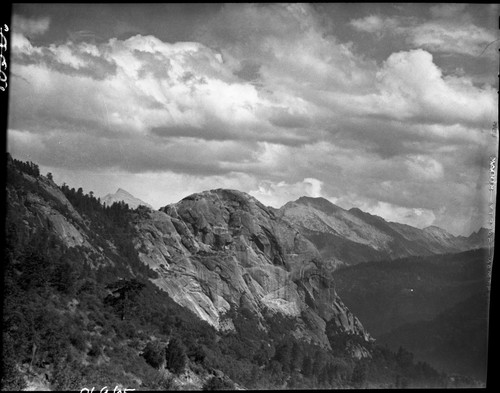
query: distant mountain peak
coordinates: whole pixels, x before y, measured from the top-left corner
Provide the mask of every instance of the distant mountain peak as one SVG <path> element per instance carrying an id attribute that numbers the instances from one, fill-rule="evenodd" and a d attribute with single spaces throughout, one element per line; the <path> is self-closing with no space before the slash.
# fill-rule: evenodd
<path id="1" fill-rule="evenodd" d="M 375 222 L 382 222 L 386 224 L 391 223 L 391 221 L 387 221 L 382 217 L 362 210 L 356 207 L 354 207 L 350 209 L 349 208 L 348 212 L 357 216 L 361 218 L 367 218 Z"/>
<path id="2" fill-rule="evenodd" d="M 486 241 L 488 237 L 489 231 L 486 227 L 482 227 L 475 231 L 474 231 L 469 235 L 468 239 L 472 239 L 478 242 L 484 246 L 488 244 Z M 481 239 L 483 239 L 483 242 L 481 242 Z"/>
<path id="3" fill-rule="evenodd" d="M 346 210 L 335 205 L 324 198 L 302 197 L 295 201 L 285 204 L 280 210 L 280 216 L 297 227 L 306 238 L 316 245 L 323 257 L 338 266 L 342 264 L 348 265 L 366 261 L 385 260 L 417 255 L 428 255 L 463 251 L 484 246 L 485 242 L 484 230 L 473 234 L 469 237 L 457 237 L 442 228 L 435 225 L 422 229 L 405 224 L 388 221 L 381 217 L 364 211 L 356 207 Z"/>
<path id="4" fill-rule="evenodd" d="M 337 211 L 345 211 L 342 208 L 334 204 L 325 198 L 321 197 L 302 196 L 292 203 L 299 204 L 312 207 L 319 210 L 325 212 L 323 213 L 331 214 Z"/>
<path id="5" fill-rule="evenodd" d="M 324 203 L 332 203 L 325 198 L 323 197 L 322 197 L 300 196 L 296 201 L 296 202 L 313 201 L 320 201 Z"/>
<path id="6" fill-rule="evenodd" d="M 427 232 L 442 233 L 449 234 L 448 231 L 447 231 L 444 229 L 435 225 L 431 225 L 424 228 L 422 229 Z"/>
<path id="7" fill-rule="evenodd" d="M 122 201 L 129 205 L 129 207 L 134 209 L 141 205 L 148 207 L 152 209 L 153 207 L 149 204 L 134 196 L 130 193 L 122 188 L 118 188 L 115 194 L 108 194 L 102 199 L 102 203 L 109 206 L 116 202 Z"/>
<path id="8" fill-rule="evenodd" d="M 121 195 L 134 196 L 131 194 L 127 191 L 121 188 L 118 188 L 115 194 L 116 195 Z"/>

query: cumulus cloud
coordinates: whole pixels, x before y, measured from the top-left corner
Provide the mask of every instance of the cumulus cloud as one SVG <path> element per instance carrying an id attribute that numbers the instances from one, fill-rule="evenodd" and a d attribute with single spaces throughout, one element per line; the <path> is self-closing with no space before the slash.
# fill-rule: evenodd
<path id="1" fill-rule="evenodd" d="M 433 57 L 428 51 L 418 50 L 404 51 L 391 54 L 376 75 L 377 91 L 369 95 L 358 97 L 342 97 L 344 105 L 347 110 L 357 104 L 366 113 L 401 120 L 414 120 L 421 123 L 436 123 L 448 125 L 460 123 L 484 127 L 485 123 L 490 123 L 496 114 L 495 93 L 493 88 L 480 88 L 475 86 L 465 77 L 444 76 L 441 70 L 433 61 Z"/>
<path id="2" fill-rule="evenodd" d="M 197 135 L 205 138 L 234 139 L 248 138 L 293 141 L 301 138 L 288 131 L 278 134 L 271 132 L 269 122 L 259 116 L 265 107 L 267 111 L 273 105 L 260 95 L 253 85 L 238 82 L 221 64 L 217 53 L 200 44 L 192 43 L 166 44 L 153 37 L 136 36 L 126 41 L 111 40 L 107 43 L 99 46 L 70 43 L 46 48 L 34 48 L 20 37 L 16 42 L 17 74 L 23 76 L 27 83 L 19 82 L 13 101 L 19 100 L 19 105 L 13 105 L 21 110 L 23 98 L 30 95 L 33 107 L 32 116 L 15 113 L 12 117 L 14 128 L 24 128 L 22 122 L 38 122 L 45 114 L 55 120 L 59 118 L 72 119 L 75 124 L 85 123 L 90 119 L 96 119 L 104 129 L 131 130 L 144 134 L 151 130 L 156 135 L 169 135 L 169 130 L 190 129 L 204 130 Z M 134 114 L 129 111 L 130 107 L 136 108 Z"/>

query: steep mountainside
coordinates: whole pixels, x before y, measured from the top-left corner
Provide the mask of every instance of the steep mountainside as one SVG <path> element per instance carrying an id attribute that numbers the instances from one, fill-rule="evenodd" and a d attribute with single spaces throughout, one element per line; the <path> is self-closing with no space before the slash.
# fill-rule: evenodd
<path id="1" fill-rule="evenodd" d="M 464 374 L 485 380 L 487 352 L 488 306 L 489 270 L 487 249 L 477 249 L 461 253 L 423 257 L 411 257 L 399 260 L 365 263 L 338 269 L 334 274 L 337 291 L 351 311 L 357 314 L 378 342 L 389 345 L 393 350 L 401 346 L 413 351 L 419 360 L 424 360 L 447 372 Z"/>
<path id="2" fill-rule="evenodd" d="M 134 209 L 141 205 L 147 207 L 152 208 L 151 205 L 135 197 L 132 194 L 120 188 L 113 194 L 108 194 L 102 198 L 102 203 L 110 207 L 113 203 L 121 201 L 127 203 L 130 208 Z"/>
<path id="3" fill-rule="evenodd" d="M 332 263 L 335 267 L 363 262 L 401 258 L 409 256 L 420 256 L 464 251 L 470 249 L 487 246 L 487 239 L 485 229 L 467 238 L 454 236 L 442 229 L 434 226 L 423 229 L 414 228 L 408 225 L 386 221 L 382 218 L 362 211 L 356 207 L 346 211 L 323 198 L 300 197 L 297 201 L 287 203 L 279 210 L 278 215 L 299 229 L 301 233 L 317 247 L 322 257 Z"/>
<path id="4" fill-rule="evenodd" d="M 337 290 L 349 307 L 355 310 L 375 338 L 404 324 L 421 320 L 430 320 L 447 309 L 475 294 L 482 292 L 488 287 L 487 260 L 488 251 L 484 248 L 456 254 L 451 254 L 422 257 L 410 257 L 400 260 L 365 263 L 338 269 L 334 274 Z"/>
<path id="5" fill-rule="evenodd" d="M 234 323 L 226 315 L 230 309 L 244 309 L 256 315 L 263 322 L 262 329 L 266 329 L 265 319 L 277 313 L 297 320 L 297 326 L 293 333 L 297 337 L 303 337 L 326 347 L 330 346 L 326 333 L 328 323 L 341 332 L 357 335 L 370 340 L 357 318 L 350 313 L 336 294 L 329 266 L 322 261 L 315 247 L 288 223 L 282 220 L 253 197 L 238 191 L 218 189 L 188 196 L 178 203 L 166 206 L 158 212 L 149 211 L 143 220 L 135 221 L 135 227 L 139 235 L 135 240 L 140 259 L 160 275 L 154 282 L 180 304 L 188 308 L 217 329 L 231 329 Z"/>

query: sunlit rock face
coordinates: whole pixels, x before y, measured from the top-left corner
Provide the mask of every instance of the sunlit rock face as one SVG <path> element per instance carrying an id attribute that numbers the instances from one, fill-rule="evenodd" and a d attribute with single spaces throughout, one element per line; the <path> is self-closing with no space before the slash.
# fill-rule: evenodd
<path id="1" fill-rule="evenodd" d="M 329 320 L 341 331 L 369 338 L 359 321 L 347 309 L 335 292 L 330 266 L 322 261 L 316 248 L 291 225 L 277 216 L 272 209 L 267 208 L 250 195 L 234 190 L 217 189 L 188 196 L 176 204 L 166 206 L 157 212 L 149 211 L 146 217 L 135 223 L 138 235 L 135 241 L 141 260 L 160 274 L 154 283 L 166 291 L 180 304 L 190 309 L 203 319 L 218 329 L 225 330 L 233 328 L 226 314 L 230 309 L 250 311 L 260 319 L 264 330 L 266 317 L 278 313 L 296 320 L 294 335 L 330 347 L 325 332 L 325 326 Z"/>

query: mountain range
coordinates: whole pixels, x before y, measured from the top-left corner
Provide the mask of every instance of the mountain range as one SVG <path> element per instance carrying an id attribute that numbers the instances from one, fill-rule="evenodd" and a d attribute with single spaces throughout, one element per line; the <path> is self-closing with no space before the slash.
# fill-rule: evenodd
<path id="1" fill-rule="evenodd" d="M 336 267 L 371 261 L 396 259 L 411 256 L 422 256 L 464 251 L 476 248 L 488 246 L 487 230 L 482 228 L 468 237 L 460 236 L 454 236 L 443 229 L 435 226 L 431 226 L 421 229 L 395 222 L 389 222 L 378 216 L 364 212 L 357 208 L 346 210 L 322 198 L 302 197 L 295 201 L 287 203 L 279 209 L 278 214 L 286 221 L 298 228 L 302 235 L 314 244 L 323 258 Z"/>
<path id="2" fill-rule="evenodd" d="M 346 210 L 321 197 L 304 197 L 287 203 L 277 211 L 270 207 L 266 209 L 274 210 L 278 216 L 299 230 L 303 236 L 313 243 L 320 252 L 321 256 L 334 266 L 349 265 L 361 262 L 396 259 L 411 256 L 422 256 L 464 251 L 488 246 L 487 229 L 481 228 L 467 237 L 463 236 L 455 236 L 438 226 L 431 226 L 421 229 L 408 225 L 395 222 L 389 222 L 380 217 L 363 211 L 357 208 Z M 134 196 L 121 187 L 113 194 L 108 194 L 102 198 L 102 204 L 109 206 L 116 202 L 124 202 L 132 209 L 143 206 L 153 209 L 151 205 Z"/>
<path id="3" fill-rule="evenodd" d="M 108 367 L 108 376 L 100 375 L 101 380 L 126 381 L 128 386 L 164 388 L 174 386 L 195 389 L 204 387 L 297 388 L 440 386 L 446 383 L 445 378 L 429 365 L 407 361 L 406 351 L 392 352 L 380 347 L 355 313 L 346 306 L 338 293 L 335 278 L 340 267 L 364 265 L 365 260 L 383 267 L 384 260 L 417 255 L 434 255 L 481 247 L 483 231 L 468 238 L 453 236 L 438 228 L 419 229 L 386 221 L 357 209 L 345 210 L 324 199 L 304 197 L 279 209 L 268 208 L 250 195 L 237 190 L 215 189 L 190 195 L 155 211 L 122 189 L 101 203 L 94 195 L 57 185 L 49 178 L 41 175 L 36 164 L 19 162 L 8 155 L 6 237 L 7 295 L 4 317 L 10 357 L 4 358 L 4 368 L 10 370 L 9 387 L 17 384 L 36 368 L 40 379 L 54 387 L 78 388 L 76 381 L 86 381 L 99 370 L 94 367 Z M 172 356 L 184 359 L 180 368 L 174 365 Z M 179 342 L 176 356 L 172 355 L 172 342 Z M 65 346 L 55 345 L 53 336 L 58 336 Z M 36 325 L 41 332 L 25 336 Z"/>

